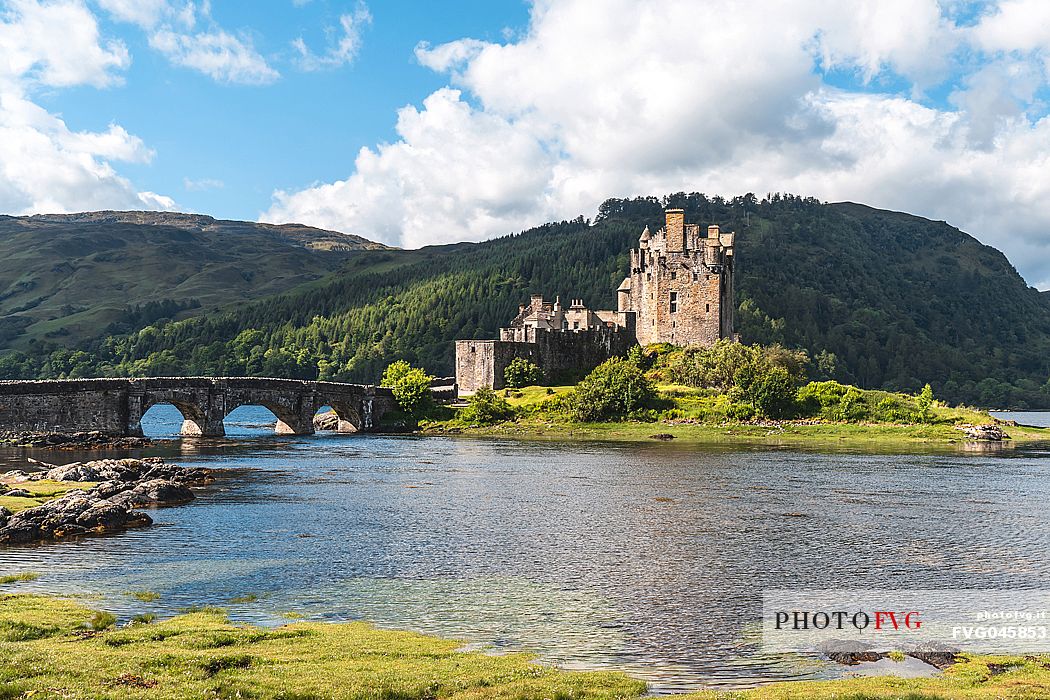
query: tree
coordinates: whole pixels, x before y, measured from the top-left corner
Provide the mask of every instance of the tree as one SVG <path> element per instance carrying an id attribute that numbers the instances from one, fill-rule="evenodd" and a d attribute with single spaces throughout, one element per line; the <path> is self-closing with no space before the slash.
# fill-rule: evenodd
<path id="1" fill-rule="evenodd" d="M 927 383 L 916 397 L 917 417 L 918 421 L 924 423 L 930 422 L 932 415 L 932 407 L 934 398 L 931 386 Z"/>
<path id="2" fill-rule="evenodd" d="M 623 418 L 652 400 L 655 396 L 654 387 L 639 367 L 622 358 L 612 358 L 601 364 L 577 385 L 572 403 L 572 413 L 578 421 L 592 421 Z"/>
<path id="3" fill-rule="evenodd" d="M 390 388 L 396 401 L 401 409 L 407 413 L 414 413 L 427 405 L 431 397 L 431 383 L 433 378 L 421 369 L 412 367 L 409 363 L 399 360 L 389 365 L 384 372 L 382 386 Z"/>
<path id="4" fill-rule="evenodd" d="M 535 364 L 523 358 L 515 357 L 508 365 L 504 371 L 504 380 L 508 387 L 515 388 L 519 388 L 538 384 L 540 379 L 540 370 Z"/>
<path id="5" fill-rule="evenodd" d="M 459 418 L 462 422 L 472 425 L 489 425 L 513 418 L 514 413 L 513 409 L 505 399 L 488 387 L 480 387 L 475 394 L 468 399 L 468 406 L 460 412 Z"/>

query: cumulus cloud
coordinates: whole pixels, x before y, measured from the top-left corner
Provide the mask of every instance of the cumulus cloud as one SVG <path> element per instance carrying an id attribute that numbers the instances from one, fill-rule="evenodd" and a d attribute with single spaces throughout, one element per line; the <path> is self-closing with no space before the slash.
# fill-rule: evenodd
<path id="1" fill-rule="evenodd" d="M 113 162 L 146 163 L 154 154 L 140 139 L 114 123 L 103 131 L 74 131 L 63 120 L 34 103 L 28 94 L 33 87 L 59 88 L 77 85 L 108 86 L 121 81 L 120 73 L 130 62 L 126 48 L 118 41 L 102 41 L 95 18 L 80 0 L 11 0 L 0 18 L 0 211 L 19 214 L 110 208 L 167 209 L 175 205 L 170 198 L 150 192 L 139 192 L 111 166 Z"/>
<path id="2" fill-rule="evenodd" d="M 324 54 L 318 55 L 311 51 L 301 36 L 292 42 L 298 54 L 297 63 L 301 69 L 309 71 L 338 67 L 353 62 L 361 48 L 363 29 L 372 22 L 372 16 L 366 4 L 359 1 L 353 12 L 341 15 L 339 21 L 339 36 Z"/>
<path id="3" fill-rule="evenodd" d="M 1039 100 L 1047 85 L 1048 4 L 1040 0 L 1009 0 L 977 5 L 956 0 L 801 0 L 791 3 L 740 3 L 729 0 L 608 1 L 598 13 L 589 0 L 536 0 L 526 32 L 500 43 L 466 38 L 437 46 L 420 44 L 415 51 L 420 64 L 448 75 L 450 86 L 399 112 L 396 142 L 360 151 L 346 180 L 275 193 L 266 221 L 301 221 L 407 246 L 491 237 L 549 220 L 593 212 L 605 197 L 698 190 L 727 195 L 790 190 L 832 201 L 848 199 L 948 220 L 1007 252 L 1030 281 L 1050 286 L 1050 209 L 1039 205 L 1050 197 L 1050 123 Z M 938 101 L 927 96 L 934 86 L 951 98 Z"/>
<path id="4" fill-rule="evenodd" d="M 118 41 L 101 42 L 95 16 L 78 0 L 40 2 L 36 0 L 9 0 L 4 10 L 0 10 L 0 79 L 15 80 L 28 77 L 48 86 L 61 87 L 84 84 L 102 87 L 119 81 L 119 71 L 130 65 L 130 57 L 124 44 Z"/>

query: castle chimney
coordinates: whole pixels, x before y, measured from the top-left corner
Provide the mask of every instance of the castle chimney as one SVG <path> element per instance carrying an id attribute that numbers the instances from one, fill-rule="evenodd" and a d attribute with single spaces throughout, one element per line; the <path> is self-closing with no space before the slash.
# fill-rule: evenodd
<path id="1" fill-rule="evenodd" d="M 684 209 L 666 209 L 665 215 L 666 248 L 667 252 L 682 252 L 684 249 Z"/>
<path id="2" fill-rule="evenodd" d="M 708 238 L 715 238 L 715 239 L 719 238 L 720 233 L 720 229 L 719 225 L 712 225 L 708 227 L 708 235 L 707 233 Z"/>
<path id="3" fill-rule="evenodd" d="M 542 294 L 538 295 L 531 295 L 531 307 L 533 312 L 538 312 L 543 310 L 543 298 Z"/>

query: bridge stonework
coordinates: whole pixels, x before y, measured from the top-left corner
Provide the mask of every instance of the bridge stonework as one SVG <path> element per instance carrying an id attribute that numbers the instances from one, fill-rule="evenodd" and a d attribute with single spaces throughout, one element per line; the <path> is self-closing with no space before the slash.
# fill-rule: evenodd
<path id="1" fill-rule="evenodd" d="M 58 432 L 100 431 L 115 436 L 142 436 L 141 418 L 154 404 L 173 404 L 183 416 L 182 435 L 221 436 L 225 434 L 223 421 L 230 412 L 242 405 L 260 405 L 270 410 L 277 418 L 276 432 L 286 434 L 310 434 L 314 432 L 313 418 L 319 408 L 330 405 L 339 417 L 338 431 L 343 432 L 369 431 L 374 429 L 382 415 L 397 406 L 389 389 L 365 385 L 267 378 L 186 377 L 182 378 L 129 378 L 27 381 L 0 381 L 0 431 L 45 433 Z"/>

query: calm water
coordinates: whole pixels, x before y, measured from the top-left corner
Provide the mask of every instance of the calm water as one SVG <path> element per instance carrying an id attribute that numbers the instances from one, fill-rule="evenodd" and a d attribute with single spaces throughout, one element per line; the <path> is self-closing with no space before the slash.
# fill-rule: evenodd
<path id="1" fill-rule="evenodd" d="M 278 624 L 286 611 L 324 620 L 367 619 L 378 624 L 462 638 L 479 647 L 535 650 L 543 660 L 574 668 L 620 668 L 650 681 L 656 691 L 840 675 L 841 669 L 821 662 L 761 656 L 756 647 L 762 587 L 876 587 L 1045 588 L 1049 578 L 1050 452 L 1030 448 L 993 454 L 889 455 L 827 454 L 774 449 L 700 449 L 671 444 L 595 444 L 369 436 L 272 437 L 266 434 L 267 412 L 241 408 L 228 431 L 239 438 L 208 446 L 185 443 L 178 462 L 222 469 L 225 476 L 190 505 L 156 511 L 157 526 L 121 535 L 0 551 L 0 571 L 38 570 L 42 578 L 23 587 L 47 592 L 102 593 L 98 603 L 122 615 L 145 611 L 168 613 L 190 604 L 224 604 L 237 619 Z M 149 415 L 153 435 L 177 429 L 177 421 L 157 407 Z M 140 603 L 121 593 L 146 588 L 163 594 L 156 603 Z M 230 604 L 230 598 L 250 593 L 260 596 L 255 603 Z"/>

